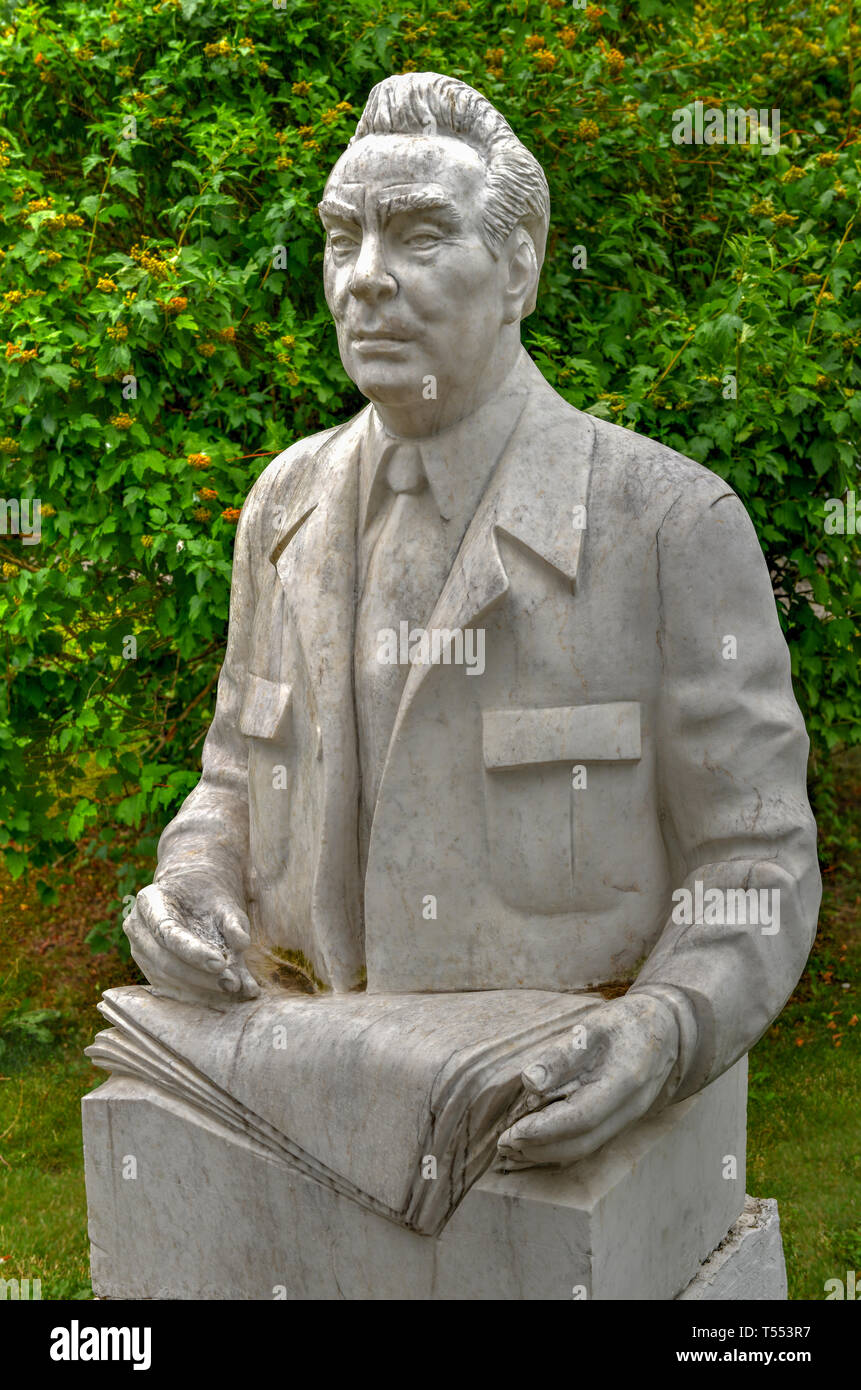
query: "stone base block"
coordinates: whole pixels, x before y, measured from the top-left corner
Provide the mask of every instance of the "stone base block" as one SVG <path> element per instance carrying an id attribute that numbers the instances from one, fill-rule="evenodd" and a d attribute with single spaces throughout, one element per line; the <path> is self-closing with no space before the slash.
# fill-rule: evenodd
<path id="1" fill-rule="evenodd" d="M 685 1290 L 678 1296 L 680 1300 L 711 1301 L 758 1301 L 785 1300 L 787 1296 L 787 1282 L 776 1200 L 748 1198 L 743 1213 Z"/>
<path id="2" fill-rule="evenodd" d="M 428 1238 L 399 1227 L 273 1159 L 154 1086 L 116 1075 L 82 1101 L 93 1281 L 96 1294 L 114 1299 L 467 1300 L 674 1299 L 687 1287 L 743 1210 L 745 1188 L 746 1060 L 704 1091 L 642 1123 L 589 1159 L 562 1173 L 487 1174 L 474 1186 L 439 1237 Z"/>

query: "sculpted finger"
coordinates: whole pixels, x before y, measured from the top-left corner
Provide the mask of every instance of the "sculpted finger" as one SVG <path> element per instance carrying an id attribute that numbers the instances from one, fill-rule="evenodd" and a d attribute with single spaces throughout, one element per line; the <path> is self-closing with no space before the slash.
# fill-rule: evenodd
<path id="1" fill-rule="evenodd" d="M 526 1089 L 540 1095 L 550 1095 L 576 1077 L 590 1073 L 599 1065 L 606 1051 L 607 1033 L 599 1017 L 592 1015 L 575 1024 L 566 1036 L 542 1050 L 538 1059 L 522 1071 L 521 1079 Z"/>
<path id="2" fill-rule="evenodd" d="M 495 1165 L 498 1171 L 519 1171 L 536 1167 L 569 1165 L 591 1155 L 639 1119 L 648 1108 L 649 1098 L 631 1097 L 629 1101 L 607 1116 L 601 1124 L 581 1134 L 557 1139 L 540 1145 L 526 1142 L 505 1152 L 501 1151 Z"/>
<path id="3" fill-rule="evenodd" d="M 238 976 L 240 988 L 237 993 L 239 998 L 257 998 L 261 992 L 261 988 L 249 970 L 242 963 L 238 963 L 233 966 L 234 971 Z"/>
<path id="4" fill-rule="evenodd" d="M 227 945 L 235 951 L 245 951 L 251 944 L 250 928 L 247 916 L 244 912 L 234 909 L 228 909 L 221 912 L 218 917 L 218 924 Z"/>
<path id="5" fill-rule="evenodd" d="M 158 986 L 168 982 L 174 989 L 183 986 L 201 996 L 205 995 L 212 1000 L 220 994 L 216 977 L 212 972 L 191 968 L 173 953 L 165 948 L 148 930 L 132 922 L 130 917 L 126 925 L 132 956 L 143 973 L 152 984 Z M 223 959 L 219 964 L 223 967 Z"/>
<path id="6" fill-rule="evenodd" d="M 225 958 L 216 947 L 204 941 L 184 925 L 181 919 L 181 910 L 154 883 L 139 892 L 129 921 L 136 917 L 153 938 L 187 964 L 196 968 L 216 973 L 224 968 Z"/>
<path id="7" fill-rule="evenodd" d="M 200 970 L 217 973 L 224 969 L 226 958 L 216 947 L 197 936 L 174 917 L 160 921 L 154 931 L 155 938 L 164 948 L 186 964 Z"/>
<path id="8" fill-rule="evenodd" d="M 640 1088 L 631 1076 L 624 1074 L 611 1077 L 603 1076 L 598 1080 L 573 1089 L 568 1098 L 551 1104 L 522 1118 L 500 1138 L 499 1144 L 518 1149 L 527 1144 L 535 1148 L 563 1137 L 575 1137 L 599 1126 Z"/>

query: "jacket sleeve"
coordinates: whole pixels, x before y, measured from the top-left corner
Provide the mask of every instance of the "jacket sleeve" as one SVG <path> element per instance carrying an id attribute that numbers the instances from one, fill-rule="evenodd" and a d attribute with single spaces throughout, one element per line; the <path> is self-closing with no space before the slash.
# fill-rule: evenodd
<path id="1" fill-rule="evenodd" d="M 234 548 L 227 645 L 218 683 L 215 714 L 202 750 L 202 777 L 160 837 L 156 881 L 164 886 L 193 879 L 226 894 L 244 908 L 247 894 L 246 870 L 249 860 L 248 743 L 239 728 L 242 703 L 247 686 L 250 648 L 256 605 L 255 571 L 260 564 L 269 564 L 268 548 L 275 534 L 272 523 L 278 511 L 274 498 L 283 493 L 285 469 L 300 455 L 300 445 L 295 445 L 271 463 L 248 494 L 240 516 Z"/>
<path id="2" fill-rule="evenodd" d="M 658 531 L 659 627 L 663 674 L 657 712 L 658 759 L 664 835 L 681 877 L 670 918 L 633 987 L 661 997 L 674 1011 L 680 1029 L 680 1057 L 663 1100 L 682 1100 L 718 1077 L 751 1048 L 783 1007 L 800 976 L 815 935 L 821 888 L 816 851 L 816 830 L 805 792 L 809 741 L 792 691 L 789 652 L 781 630 L 767 568 L 753 525 L 738 498 L 719 482 L 704 499 L 687 492 L 668 511 Z M 726 889 L 746 890 L 744 911 L 737 893 L 727 898 Z M 753 919 L 750 889 L 757 890 L 757 923 Z"/>

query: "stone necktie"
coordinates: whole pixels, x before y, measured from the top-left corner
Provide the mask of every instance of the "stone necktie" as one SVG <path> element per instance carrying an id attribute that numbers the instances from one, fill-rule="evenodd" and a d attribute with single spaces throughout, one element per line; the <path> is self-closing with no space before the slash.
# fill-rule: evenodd
<path id="1" fill-rule="evenodd" d="M 357 713 L 362 784 L 363 862 L 382 772 L 402 693 L 410 667 L 407 663 L 385 661 L 384 631 L 391 631 L 396 649 L 400 649 L 400 623 L 407 622 L 410 630 L 427 626 L 448 574 L 451 559 L 442 519 L 427 482 L 418 445 L 400 442 L 389 446 L 382 470 L 391 491 L 382 504 L 384 518 L 372 551 L 357 609 L 355 654 Z"/>

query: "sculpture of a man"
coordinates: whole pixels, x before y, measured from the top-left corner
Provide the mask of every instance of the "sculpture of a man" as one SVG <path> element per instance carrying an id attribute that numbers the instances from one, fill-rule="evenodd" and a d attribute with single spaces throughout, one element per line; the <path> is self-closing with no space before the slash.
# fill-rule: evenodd
<path id="1" fill-rule="evenodd" d="M 255 996 L 248 944 L 295 953 L 322 986 L 335 991 L 579 990 L 617 983 L 591 1015 L 589 1048 L 559 1042 L 522 1080 L 540 1105 L 499 1139 L 504 1167 L 568 1163 L 594 1150 L 649 1110 L 695 1093 L 746 1053 L 783 1006 L 802 970 L 814 934 L 821 887 L 805 784 L 808 742 L 791 687 L 790 665 L 762 552 L 744 507 L 720 477 L 660 444 L 574 409 L 550 388 L 520 344 L 520 322 L 534 307 L 550 212 L 544 171 L 488 101 L 457 79 L 418 72 L 389 78 L 373 89 L 354 136 L 329 177 L 319 211 L 326 230 L 325 287 L 345 370 L 370 402 L 352 421 L 290 446 L 259 477 L 244 506 L 236 541 L 228 644 L 199 784 L 162 836 L 156 884 L 142 893 L 127 926 L 135 959 L 160 993 L 203 1002 Z"/>

